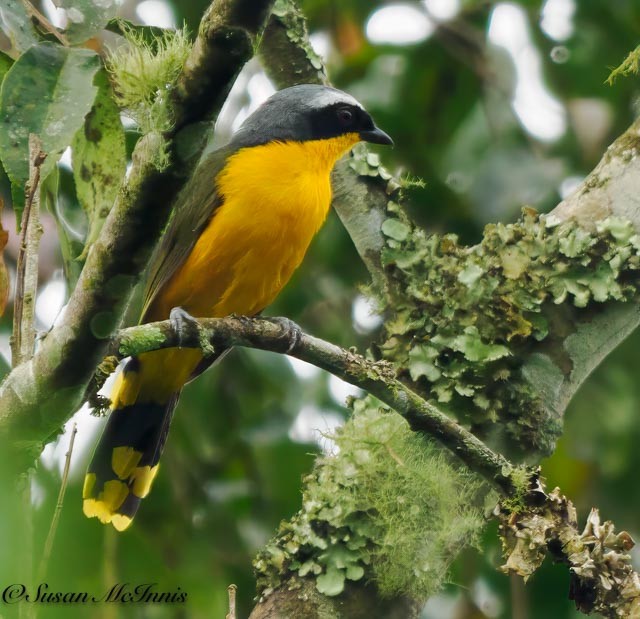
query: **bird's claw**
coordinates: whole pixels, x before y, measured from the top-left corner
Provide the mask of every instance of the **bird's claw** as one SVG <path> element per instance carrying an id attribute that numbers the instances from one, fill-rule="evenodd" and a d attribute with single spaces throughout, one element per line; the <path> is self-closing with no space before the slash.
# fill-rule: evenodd
<path id="1" fill-rule="evenodd" d="M 181 307 L 175 307 L 171 309 L 169 319 L 172 329 L 176 335 L 178 344 L 178 347 L 182 348 L 189 338 L 189 334 L 192 333 L 191 329 L 195 329 L 196 333 L 199 329 L 199 323 L 194 317 Z"/>
<path id="2" fill-rule="evenodd" d="M 298 345 L 302 339 L 303 332 L 299 325 L 298 325 L 287 317 L 275 317 L 270 319 L 283 329 L 283 337 L 289 344 L 284 354 L 290 354 Z"/>

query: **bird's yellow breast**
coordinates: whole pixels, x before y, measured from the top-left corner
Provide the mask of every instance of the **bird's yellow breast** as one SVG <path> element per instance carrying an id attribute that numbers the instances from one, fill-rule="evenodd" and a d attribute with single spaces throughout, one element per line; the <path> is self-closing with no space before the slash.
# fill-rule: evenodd
<path id="1" fill-rule="evenodd" d="M 180 306 L 195 316 L 222 316 L 234 313 L 249 315 L 257 313 L 273 301 L 302 260 L 312 239 L 325 219 L 331 202 L 330 172 L 335 162 L 359 140 L 358 135 L 354 133 L 334 138 L 302 142 L 278 142 L 242 149 L 231 156 L 215 181 L 222 204 L 198 239 L 188 258 L 158 295 L 153 314 L 156 319 L 167 317 L 172 307 Z"/>

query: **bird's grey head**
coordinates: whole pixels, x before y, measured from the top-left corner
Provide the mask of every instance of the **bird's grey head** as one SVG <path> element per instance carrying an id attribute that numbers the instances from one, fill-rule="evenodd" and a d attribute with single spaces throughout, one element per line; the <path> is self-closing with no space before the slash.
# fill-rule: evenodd
<path id="1" fill-rule="evenodd" d="M 376 126 L 371 117 L 357 100 L 345 92 L 333 88 L 317 85 L 303 84 L 281 90 L 273 95 L 250 116 L 245 121 L 233 138 L 231 144 L 238 147 L 254 146 L 274 141 L 305 141 L 331 138 L 350 133 L 358 133 L 362 140 L 382 144 L 392 144 L 391 138 Z"/>

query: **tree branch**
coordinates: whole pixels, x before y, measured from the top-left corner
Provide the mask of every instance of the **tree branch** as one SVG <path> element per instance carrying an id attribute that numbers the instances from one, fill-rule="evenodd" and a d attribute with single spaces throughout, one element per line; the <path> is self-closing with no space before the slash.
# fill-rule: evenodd
<path id="1" fill-rule="evenodd" d="M 113 346 L 119 358 L 154 350 L 179 346 L 201 349 L 206 354 L 233 346 L 250 347 L 289 355 L 312 364 L 373 395 L 405 418 L 413 430 L 434 438 L 499 491 L 503 498 L 494 515 L 500 520 L 507 558 L 504 571 L 513 571 L 527 578 L 538 568 L 548 553 L 570 566 L 572 580 L 571 595 L 580 610 L 586 613 L 597 611 L 608 617 L 633 616 L 630 612 L 640 606 L 640 579 L 632 567 L 628 551 L 636 544 L 625 531 L 615 534 L 613 523 L 600 524 L 597 510 L 592 510 L 584 531 L 580 534 L 575 507 L 557 489 L 547 494 L 537 471 L 515 466 L 397 379 L 390 363 L 370 361 L 358 354 L 304 333 L 287 319 L 232 317 L 201 319 L 186 332 L 176 335 L 169 321 L 150 323 L 121 330 Z M 283 605 L 296 604 L 286 593 L 275 604 L 282 612 Z M 363 594 L 352 587 L 346 591 L 349 597 Z M 265 613 L 274 606 L 274 601 L 267 598 Z"/>
<path id="2" fill-rule="evenodd" d="M 566 303 L 550 323 L 548 336 L 539 343 L 533 343 L 525 353 L 518 353 L 522 368 L 518 377 L 523 387 L 542 408 L 539 415 L 560 429 L 565 410 L 573 396 L 595 367 L 640 324 L 640 296 L 631 303 L 610 302 L 584 311 L 564 310 Z M 363 149 L 354 157 L 341 162 L 334 172 L 334 207 L 350 235 L 372 278 L 375 291 L 388 290 L 388 278 L 382 266 L 381 256 L 388 244 L 382 230 L 382 224 L 390 215 L 389 203 L 395 199 L 394 190 L 398 185 L 384 170 L 367 162 L 367 149 Z M 611 145 L 597 167 L 586 178 L 576 192 L 557 206 L 550 214 L 562 221 L 572 220 L 587 230 L 593 230 L 598 222 L 612 216 L 631 221 L 640 232 L 640 120 L 636 122 Z M 266 30 L 259 53 L 266 71 L 280 88 L 305 80 L 326 83 L 325 70 L 310 46 L 305 24 L 293 0 L 279 0 Z M 552 436 L 545 447 L 554 442 Z M 468 247 L 470 254 L 477 248 Z"/>
<path id="3" fill-rule="evenodd" d="M 531 388 L 551 395 L 546 401 L 556 415 L 561 417 L 574 394 L 590 374 L 602 361 L 615 348 L 640 325 L 640 298 L 631 303 L 610 303 L 603 309 L 590 312 L 582 316 L 569 331 L 561 324 L 554 325 L 554 343 L 550 351 L 543 346 L 536 352 L 553 360 L 544 371 L 532 374 L 529 380 Z M 613 216 L 629 221 L 640 232 L 640 120 L 636 122 L 612 144 L 596 167 L 585 179 L 578 189 L 554 209 L 550 214 L 564 221 L 571 220 L 587 230 L 593 230 L 598 222 Z"/>
<path id="4" fill-rule="evenodd" d="M 57 432 L 62 424 L 80 405 L 94 369 L 103 358 L 111 335 L 118 326 L 135 285 L 168 218 L 173 200 L 186 181 L 186 173 L 174 155 L 178 132 L 199 121 L 209 121 L 215 118 L 238 72 L 252 54 L 253 44 L 262 29 L 262 20 L 271 8 L 271 0 L 255 2 L 235 2 L 220 0 L 211 5 L 202 21 L 199 33 L 175 90 L 174 107 L 175 127 L 164 135 L 149 134 L 140 140 L 134 152 L 130 173 L 104 225 L 99 238 L 92 247 L 78 283 L 68 303 L 63 321 L 51 331 L 32 360 L 16 368 L 0 387 L 0 440 L 11 446 L 19 447 L 20 467 L 28 466 L 39 453 L 42 443 Z M 159 148 L 167 148 L 172 161 L 166 169 L 158 170 L 153 163 Z"/>
<path id="5" fill-rule="evenodd" d="M 200 348 L 206 352 L 211 347 L 216 350 L 238 345 L 287 354 L 317 366 L 362 389 L 373 395 L 403 416 L 414 431 L 426 433 L 436 438 L 462 460 L 472 470 L 477 472 L 504 494 L 514 492 L 510 463 L 503 457 L 492 451 L 471 433 L 395 378 L 395 371 L 389 363 L 368 361 L 360 355 L 304 333 L 288 321 L 230 316 L 223 318 L 208 318 L 199 320 L 199 330 L 193 329 L 189 335 L 179 340 L 171 327 L 170 321 L 150 323 L 122 330 L 118 339 L 117 350 L 120 358 L 153 350 L 178 346 Z"/>

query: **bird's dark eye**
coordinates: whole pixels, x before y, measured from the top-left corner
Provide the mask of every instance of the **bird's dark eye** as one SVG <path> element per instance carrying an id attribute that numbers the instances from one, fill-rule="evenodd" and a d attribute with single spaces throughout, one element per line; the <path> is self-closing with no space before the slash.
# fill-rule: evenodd
<path id="1" fill-rule="evenodd" d="M 341 126 L 346 127 L 350 126 L 353 122 L 354 118 L 353 112 L 346 108 L 341 108 L 337 110 L 337 117 Z"/>

